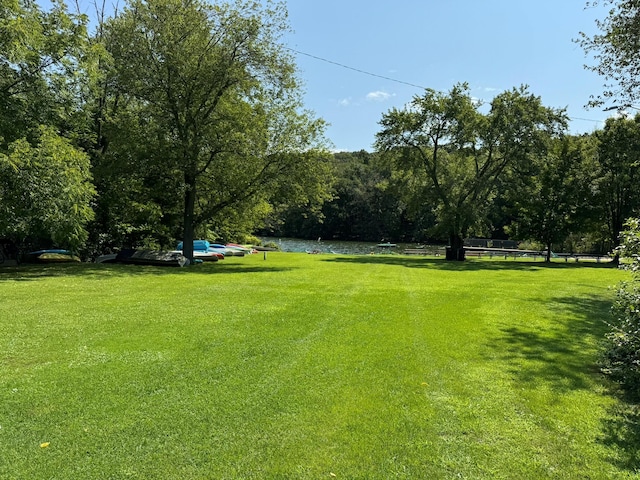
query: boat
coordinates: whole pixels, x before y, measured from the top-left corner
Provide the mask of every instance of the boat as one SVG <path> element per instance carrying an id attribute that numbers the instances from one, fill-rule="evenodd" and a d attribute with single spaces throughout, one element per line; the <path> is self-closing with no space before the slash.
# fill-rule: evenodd
<path id="1" fill-rule="evenodd" d="M 151 250 L 139 250 L 125 249 L 118 253 L 115 260 L 117 263 L 141 265 L 164 266 L 170 266 L 181 267 L 189 265 L 189 260 L 180 253 L 173 251 L 166 252 Z"/>
<path id="2" fill-rule="evenodd" d="M 211 245 L 207 240 L 193 240 L 193 248 L 194 252 L 197 251 L 207 251 Z M 182 251 L 183 249 L 183 243 L 181 240 L 177 245 L 176 249 Z"/>
<path id="3" fill-rule="evenodd" d="M 251 248 L 257 252 L 269 252 L 278 251 L 278 249 L 273 247 L 263 246 L 257 245 L 255 245 Z"/>
<path id="4" fill-rule="evenodd" d="M 116 263 L 117 254 L 113 253 L 111 254 L 105 254 L 101 255 L 95 259 L 95 263 Z"/>
<path id="5" fill-rule="evenodd" d="M 223 260 L 228 253 L 227 249 L 223 245 L 213 244 L 205 240 L 193 240 L 193 255 L 194 259 L 200 259 L 204 261 L 212 261 Z M 183 254 L 183 242 L 178 242 L 176 252 Z"/>
<path id="6" fill-rule="evenodd" d="M 221 254 L 226 257 L 227 256 L 233 256 L 233 252 L 224 245 L 221 244 L 211 243 L 209 247 L 208 251 L 212 252 L 216 252 Z"/>
<path id="7" fill-rule="evenodd" d="M 193 258 L 201 260 L 207 262 L 215 262 L 224 259 L 224 255 L 218 252 L 207 251 L 203 251 L 193 250 Z M 175 250 L 171 252 L 182 255 L 184 251 L 180 250 Z"/>
<path id="8" fill-rule="evenodd" d="M 233 244 L 227 244 L 223 246 L 226 248 L 230 255 L 235 256 L 244 256 L 251 253 L 252 252 L 248 249 L 239 245 Z"/>
<path id="9" fill-rule="evenodd" d="M 238 244 L 232 243 L 227 243 L 225 246 L 228 248 L 235 250 L 244 252 L 246 254 L 250 254 L 255 253 L 253 248 L 250 248 L 246 246 Z"/>
<path id="10" fill-rule="evenodd" d="M 27 253 L 24 258 L 24 261 L 30 263 L 58 263 L 81 262 L 80 258 L 72 253 L 71 251 L 63 249 L 45 249 Z"/>

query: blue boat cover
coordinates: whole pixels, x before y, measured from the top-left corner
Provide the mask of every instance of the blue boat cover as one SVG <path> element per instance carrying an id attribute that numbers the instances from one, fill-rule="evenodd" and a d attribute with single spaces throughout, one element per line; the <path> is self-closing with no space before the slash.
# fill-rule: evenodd
<path id="1" fill-rule="evenodd" d="M 194 240 L 193 243 L 193 250 L 196 251 L 208 251 L 210 244 L 207 240 Z M 183 242 L 179 242 L 177 246 L 177 250 L 182 250 L 183 248 Z"/>

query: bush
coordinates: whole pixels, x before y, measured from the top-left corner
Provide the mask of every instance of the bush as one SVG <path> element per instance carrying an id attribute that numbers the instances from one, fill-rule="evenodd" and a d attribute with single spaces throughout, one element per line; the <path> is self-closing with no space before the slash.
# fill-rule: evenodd
<path id="1" fill-rule="evenodd" d="M 240 243 L 248 245 L 252 245 L 256 246 L 261 244 L 261 239 L 256 236 L 248 234 L 245 234 L 242 238 Z"/>
<path id="2" fill-rule="evenodd" d="M 621 245 L 617 250 L 622 260 L 622 267 L 631 271 L 632 279 L 619 285 L 613 310 L 614 319 L 610 325 L 612 330 L 606 335 L 606 342 L 603 357 L 603 371 L 616 381 L 620 383 L 623 389 L 635 397 L 640 399 L 640 219 L 631 219 L 625 225 L 627 229 L 621 233 Z"/>
<path id="3" fill-rule="evenodd" d="M 277 249 L 275 250 L 280 250 L 280 245 L 277 243 L 272 241 L 264 244 L 263 247 Z"/>

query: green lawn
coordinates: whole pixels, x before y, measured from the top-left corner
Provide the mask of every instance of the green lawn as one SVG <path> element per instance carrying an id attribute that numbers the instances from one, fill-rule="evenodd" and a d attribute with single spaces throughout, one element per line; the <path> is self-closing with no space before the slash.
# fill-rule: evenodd
<path id="1" fill-rule="evenodd" d="M 602 265 L 475 260 L 456 265 L 436 259 L 384 255 L 350 256 L 268 253 L 183 269 L 88 264 L 0 269 L 0 479 L 411 479 L 600 479 L 633 478 L 640 465 L 640 436 L 634 411 L 611 393 L 596 366 L 598 343 L 604 334 L 614 286 L 628 274 Z"/>

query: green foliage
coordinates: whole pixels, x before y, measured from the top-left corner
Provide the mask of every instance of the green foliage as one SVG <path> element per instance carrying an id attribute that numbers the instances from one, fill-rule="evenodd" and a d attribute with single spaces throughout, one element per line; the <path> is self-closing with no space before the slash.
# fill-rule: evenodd
<path id="1" fill-rule="evenodd" d="M 69 13 L 63 1 L 55 1 L 49 11 L 42 11 L 37 3 L 14 0 L 2 0 L 0 7 L 0 107 L 0 137 L 7 143 L 24 137 L 37 136 L 39 125 L 52 125 L 68 134 L 85 131 L 88 125 L 82 107 L 87 98 L 87 81 L 93 60 L 89 47 L 86 29 L 87 20 L 86 16 Z"/>
<path id="2" fill-rule="evenodd" d="M 561 139 L 553 139 L 545 150 L 532 157 L 528 169 L 528 174 L 515 179 L 508 187 L 510 207 L 514 217 L 507 230 L 512 238 L 524 240 L 536 240 L 541 242 L 547 250 L 547 261 L 550 261 L 552 245 L 561 243 L 573 232 L 585 231 L 582 227 L 593 203 L 592 184 L 594 173 L 589 164 L 588 138 L 578 137 L 565 137 Z"/>
<path id="3" fill-rule="evenodd" d="M 602 225 L 602 235 L 612 250 L 619 244 L 620 234 L 625 222 L 628 218 L 640 216 L 640 151 L 640 115 L 633 118 L 611 118 L 607 119 L 604 129 L 594 132 L 597 145 L 595 168 L 595 180 L 592 187 L 594 191 L 593 207 L 599 224 Z"/>
<path id="4" fill-rule="evenodd" d="M 461 251 L 463 238 L 474 230 L 481 229 L 497 189 L 498 180 L 510 169 L 517 169 L 527 163 L 531 156 L 545 150 L 549 139 L 560 134 L 566 127 L 566 117 L 563 112 L 544 107 L 539 98 L 529 93 L 525 87 L 504 92 L 493 99 L 488 114 L 481 113 L 481 105 L 471 97 L 468 85 L 459 83 L 447 94 L 428 89 L 423 96 L 415 97 L 410 107 L 400 110 L 394 109 L 384 115 L 381 121 L 382 130 L 377 134 L 377 150 L 391 154 L 399 168 L 411 173 L 423 182 L 422 195 L 423 208 L 433 211 L 440 234 L 450 240 L 453 252 Z"/>
<path id="5" fill-rule="evenodd" d="M 77 250 L 87 238 L 85 227 L 94 214 L 90 206 L 94 191 L 89 170 L 89 160 L 87 155 L 74 147 L 66 140 L 55 134 L 51 129 L 43 127 L 34 146 L 24 139 L 18 140 L 10 144 L 8 153 L 0 156 L 0 231 L 2 235 L 21 240 L 28 238 L 49 241 L 56 245 Z"/>
<path id="6" fill-rule="evenodd" d="M 617 100 L 622 105 L 634 103 L 640 98 L 640 78 L 637 73 L 640 68 L 640 2 L 636 0 L 604 0 L 600 2 L 591 2 L 596 4 L 611 5 L 606 18 L 602 20 L 597 20 L 596 24 L 600 32 L 591 37 L 582 32 L 577 42 L 583 47 L 586 53 L 594 55 L 595 65 L 588 65 L 585 67 L 604 77 L 605 81 L 603 93 L 592 98 L 590 105 L 599 106 L 610 100 Z"/>
<path id="7" fill-rule="evenodd" d="M 625 224 L 626 228 L 621 234 L 621 242 L 618 251 L 622 259 L 627 261 L 623 266 L 632 273 L 632 280 L 620 284 L 617 294 L 613 312 L 615 318 L 611 324 L 611 332 L 606 335 L 607 341 L 603 355 L 604 371 L 621 384 L 623 388 L 635 397 L 640 399 L 640 219 L 631 219 Z"/>
<path id="8" fill-rule="evenodd" d="M 408 216 L 404 183 L 396 178 L 391 164 L 385 161 L 377 154 L 361 151 L 357 152 L 341 152 L 333 154 L 332 167 L 335 174 L 331 198 L 325 201 L 320 211 L 312 209 L 309 204 L 286 209 L 271 216 L 270 234 L 308 238 L 333 238 L 369 241 L 378 241 L 382 238 L 392 238 L 398 241 L 402 239 L 413 238 L 418 233 L 416 227 L 408 221 Z"/>
<path id="9" fill-rule="evenodd" d="M 87 155 L 77 147 L 82 140 L 88 138 L 90 125 L 84 105 L 87 100 L 93 60 L 86 30 L 87 17 L 70 13 L 63 2 L 55 1 L 49 11 L 42 10 L 36 2 L 3 0 L 0 4 L 0 234 L 10 236 L 19 242 L 51 244 L 78 249 L 87 237 L 85 226 L 92 217 L 90 203 L 94 194 Z"/>
<path id="10" fill-rule="evenodd" d="M 187 3 L 177 0 L 144 1 L 132 0 L 119 15 L 105 25 L 106 46 L 113 59 L 108 75 L 112 105 L 105 130 L 109 146 L 121 159 L 125 154 L 131 158 L 132 176 L 142 182 L 145 201 L 157 202 L 171 232 L 179 229 L 185 245 L 190 246 L 195 232 L 208 229 L 229 231 L 223 224 L 231 219 L 259 219 L 255 212 L 268 205 L 316 203 L 326 197 L 329 173 L 323 147 L 323 123 L 301 108 L 301 98 L 291 54 L 277 40 L 287 28 L 286 11 L 282 4 L 242 1 L 212 5 L 197 1 Z M 120 130 L 123 121 L 134 126 L 123 136 L 108 133 Z"/>

